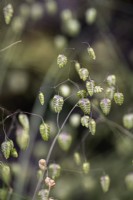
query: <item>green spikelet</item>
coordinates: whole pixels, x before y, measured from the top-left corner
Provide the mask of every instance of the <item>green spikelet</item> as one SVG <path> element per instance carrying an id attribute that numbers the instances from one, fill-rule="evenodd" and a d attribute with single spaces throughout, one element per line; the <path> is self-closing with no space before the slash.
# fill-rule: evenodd
<path id="1" fill-rule="evenodd" d="M 95 82 L 92 80 L 86 82 L 86 87 L 87 91 L 90 96 L 93 96 L 94 92 Z"/>
<path id="2" fill-rule="evenodd" d="M 61 149 L 65 151 L 68 151 L 71 145 L 72 141 L 72 136 L 70 134 L 63 132 L 59 135 L 58 139 L 58 143 Z"/>
<path id="3" fill-rule="evenodd" d="M 100 105 L 101 108 L 104 114 L 107 115 L 109 114 L 111 107 L 111 100 L 107 98 L 105 98 L 101 100 Z"/>
<path id="4" fill-rule="evenodd" d="M 9 141 L 4 141 L 1 145 L 1 150 L 5 158 L 8 159 L 10 156 L 11 151 L 14 145 L 13 146 L 13 141 L 11 140 L 7 140 Z"/>
<path id="5" fill-rule="evenodd" d="M 85 68 L 80 68 L 79 71 L 79 75 L 80 79 L 83 79 L 81 80 L 86 81 L 89 75 L 89 71 Z"/>
<path id="6" fill-rule="evenodd" d="M 18 156 L 18 153 L 16 149 L 17 148 L 13 148 L 11 151 L 11 156 L 15 158 L 19 157 Z"/>
<path id="7" fill-rule="evenodd" d="M 113 87 L 109 87 L 107 88 L 105 94 L 106 92 L 106 97 L 110 99 L 111 101 L 113 99 L 115 90 L 115 87 L 111 86 Z"/>
<path id="8" fill-rule="evenodd" d="M 61 54 L 57 57 L 57 66 L 58 64 L 59 68 L 63 68 L 67 63 L 67 57 L 65 55 Z"/>
<path id="9" fill-rule="evenodd" d="M 44 173 L 40 168 L 37 172 L 37 178 L 38 180 L 43 177 L 43 173 Z"/>
<path id="10" fill-rule="evenodd" d="M 110 177 L 107 175 L 105 175 L 100 178 L 100 182 L 103 192 L 105 192 L 105 193 L 109 190 L 110 182 Z"/>
<path id="11" fill-rule="evenodd" d="M 95 60 L 96 60 L 96 56 L 94 51 L 93 48 L 89 47 L 87 49 L 89 56 L 90 59 Z"/>
<path id="12" fill-rule="evenodd" d="M 56 95 L 53 97 L 53 101 L 52 104 L 53 102 L 53 107 L 56 113 L 60 113 L 62 109 L 64 102 L 63 97 L 59 96 L 60 95 Z"/>
<path id="13" fill-rule="evenodd" d="M 10 4 L 9 4 L 3 8 L 4 16 L 6 24 L 9 24 L 13 15 L 14 10 L 13 12 L 13 6 Z"/>
<path id="14" fill-rule="evenodd" d="M 53 163 L 54 164 L 50 164 L 49 167 L 49 172 L 51 175 L 52 179 L 58 178 L 59 177 L 61 172 L 61 168 L 60 165 Z"/>
<path id="15" fill-rule="evenodd" d="M 116 104 L 121 105 L 122 105 L 124 101 L 124 97 L 123 93 L 120 93 L 118 92 L 114 94 L 114 100 Z"/>
<path id="16" fill-rule="evenodd" d="M 26 114 L 19 114 L 18 118 L 20 123 L 24 129 L 27 129 L 25 130 L 29 131 L 29 120 Z"/>
<path id="17" fill-rule="evenodd" d="M 75 64 L 75 68 L 78 74 L 79 74 L 79 71 L 81 67 L 79 62 L 76 61 Z"/>
<path id="18" fill-rule="evenodd" d="M 48 141 L 49 140 L 50 132 L 50 126 L 48 124 L 44 123 L 41 124 L 39 130 L 40 128 L 40 133 L 42 138 L 44 141 Z"/>
<path id="19" fill-rule="evenodd" d="M 129 113 L 131 114 L 127 114 L 123 116 L 123 123 L 124 127 L 128 129 L 132 129 L 133 127 L 133 113 Z"/>
<path id="20" fill-rule="evenodd" d="M 81 118 L 81 123 L 83 127 L 84 125 L 87 129 L 89 126 L 89 116 L 85 115 L 82 117 Z"/>
<path id="21" fill-rule="evenodd" d="M 96 131 L 96 123 L 94 119 L 90 119 L 89 122 L 89 129 L 92 135 L 95 135 Z"/>
<path id="22" fill-rule="evenodd" d="M 81 99 L 82 98 L 86 98 L 87 96 L 87 92 L 85 90 L 81 90 L 77 92 L 77 96 Z"/>
<path id="23" fill-rule="evenodd" d="M 74 160 L 77 165 L 80 165 L 81 163 L 81 158 L 79 153 L 77 152 L 75 152 L 74 155 Z"/>
<path id="24" fill-rule="evenodd" d="M 90 109 L 91 105 L 89 99 L 85 98 L 81 99 L 78 101 L 78 104 L 81 109 L 84 113 L 85 114 L 90 114 Z"/>
<path id="25" fill-rule="evenodd" d="M 90 163 L 88 162 L 84 162 L 82 166 L 82 167 L 84 174 L 88 174 L 88 173 L 90 169 Z"/>
<path id="26" fill-rule="evenodd" d="M 38 97 L 41 105 L 44 105 L 44 94 L 41 92 L 39 92 L 39 96 Z"/>
<path id="27" fill-rule="evenodd" d="M 128 190 L 133 191 L 133 173 L 130 173 L 126 175 L 125 178 L 125 183 Z"/>
<path id="28" fill-rule="evenodd" d="M 6 183 L 8 186 L 11 179 L 11 175 L 10 168 L 8 165 L 2 164 L 1 167 L 0 172 L 1 170 L 1 177 L 4 183 Z"/>
<path id="29" fill-rule="evenodd" d="M 104 89 L 100 86 L 95 86 L 94 89 L 94 93 L 101 93 L 103 90 Z"/>
<path id="30" fill-rule="evenodd" d="M 17 143 L 21 150 L 25 150 L 28 146 L 30 138 L 28 133 L 27 135 L 27 130 L 20 128 L 16 131 L 16 139 Z"/>
<path id="31" fill-rule="evenodd" d="M 6 200 L 8 196 L 8 190 L 5 188 L 0 188 L 0 199 L 2 200 Z"/>
<path id="32" fill-rule="evenodd" d="M 49 190 L 45 189 L 43 189 L 39 191 L 38 194 L 38 200 L 48 200 L 49 194 Z"/>
<path id="33" fill-rule="evenodd" d="M 116 76 L 114 75 L 109 75 L 107 78 L 107 82 L 109 86 L 115 86 L 116 82 Z"/>

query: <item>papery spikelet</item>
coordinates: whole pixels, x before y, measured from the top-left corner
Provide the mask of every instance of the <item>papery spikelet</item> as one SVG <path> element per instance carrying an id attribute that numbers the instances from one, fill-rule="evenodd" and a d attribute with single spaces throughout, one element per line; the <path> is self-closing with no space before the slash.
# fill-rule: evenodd
<path id="1" fill-rule="evenodd" d="M 81 90 L 77 92 L 77 96 L 81 99 L 82 98 L 86 98 L 87 96 L 87 92 L 85 90 Z"/>
<path id="2" fill-rule="evenodd" d="M 38 97 L 41 105 L 44 105 L 44 94 L 41 92 L 39 92 L 39 96 Z"/>
<path id="3" fill-rule="evenodd" d="M 81 80 L 86 81 L 89 75 L 89 71 L 85 68 L 81 68 L 79 69 L 79 73 L 80 79 L 83 79 Z"/>
<path id="4" fill-rule="evenodd" d="M 16 149 L 17 148 L 13 148 L 11 151 L 11 156 L 15 158 L 19 157 L 18 156 L 18 153 Z"/>
<path id="5" fill-rule="evenodd" d="M 89 122 L 89 129 L 92 135 L 95 135 L 96 129 L 96 123 L 94 119 L 90 119 Z"/>
<path id="6" fill-rule="evenodd" d="M 115 86 L 116 82 L 116 76 L 114 75 L 109 75 L 107 78 L 107 82 L 109 86 Z"/>
<path id="7" fill-rule="evenodd" d="M 77 152 L 75 152 L 74 155 L 74 160 L 77 165 L 80 165 L 81 163 L 81 158 L 79 153 Z"/>
<path id="8" fill-rule="evenodd" d="M 57 64 L 59 67 L 60 68 L 64 67 L 67 63 L 67 57 L 65 55 L 61 54 L 57 57 Z"/>
<path id="9" fill-rule="evenodd" d="M 4 141 L 1 145 L 1 150 L 5 158 L 8 159 L 10 156 L 11 151 L 13 147 L 13 141 L 11 140 L 8 140 Z"/>
<path id="10" fill-rule="evenodd" d="M 126 175 L 125 179 L 125 183 L 128 190 L 133 191 L 133 173 L 128 173 L 130 174 Z"/>
<path id="11" fill-rule="evenodd" d="M 59 96 L 60 95 L 55 95 L 53 98 L 53 106 L 54 110 L 56 113 L 60 113 L 62 109 L 64 102 L 63 97 Z"/>
<path id="12" fill-rule="evenodd" d="M 80 69 L 81 68 L 80 63 L 76 61 L 75 64 L 75 68 L 77 72 L 78 74 Z"/>
<path id="13" fill-rule="evenodd" d="M 3 8 L 4 16 L 6 24 L 9 24 L 13 15 L 14 10 L 13 12 L 13 6 L 10 4 L 9 4 Z"/>
<path id="14" fill-rule="evenodd" d="M 115 89 L 112 85 L 112 87 L 108 87 L 106 90 L 106 97 L 110 99 L 111 100 L 112 100 L 114 96 Z"/>
<path id="15" fill-rule="evenodd" d="M 18 118 L 20 123 L 24 129 L 26 129 L 28 132 L 29 128 L 29 120 L 26 114 L 21 114 L 23 113 L 19 114 Z"/>
<path id="16" fill-rule="evenodd" d="M 45 189 L 43 189 L 38 192 L 38 196 L 39 200 L 48 200 L 49 192 L 49 190 Z"/>
<path id="17" fill-rule="evenodd" d="M 16 139 L 17 143 L 20 148 L 20 149 L 24 150 L 28 147 L 29 141 L 30 139 L 29 134 L 28 134 L 26 129 L 19 128 L 18 130 L 17 128 L 16 135 Z"/>
<path id="18" fill-rule="evenodd" d="M 88 173 L 90 169 L 90 163 L 88 162 L 84 162 L 82 166 L 83 171 L 85 174 L 89 174 Z"/>
<path id="19" fill-rule="evenodd" d="M 87 129 L 89 126 L 89 116 L 85 115 L 82 117 L 81 118 L 81 123 L 83 127 L 84 125 Z"/>
<path id="20" fill-rule="evenodd" d="M 58 139 L 58 143 L 61 149 L 65 151 L 68 151 L 71 145 L 72 141 L 72 136 L 71 135 L 64 132 L 63 132 L 59 135 Z"/>
<path id="21" fill-rule="evenodd" d="M 59 177 L 61 172 L 61 168 L 59 164 L 58 164 L 52 163 L 54 164 L 50 164 L 49 167 L 49 172 L 51 175 L 52 179 L 54 179 Z"/>
<path id="22" fill-rule="evenodd" d="M 87 91 L 90 96 L 93 96 L 94 92 L 95 82 L 92 80 L 86 82 L 86 87 Z"/>
<path id="23" fill-rule="evenodd" d="M 107 98 L 105 98 L 101 100 L 100 105 L 101 108 L 104 114 L 107 115 L 109 114 L 111 107 L 111 100 Z"/>
<path id="24" fill-rule="evenodd" d="M 121 105 L 122 105 L 124 101 L 124 97 L 123 93 L 118 92 L 114 94 L 114 99 L 116 104 Z"/>
<path id="25" fill-rule="evenodd" d="M 88 47 L 87 49 L 89 56 L 90 59 L 95 60 L 96 58 L 95 52 L 94 51 L 92 47 Z"/>
<path id="26" fill-rule="evenodd" d="M 8 185 L 10 181 L 11 177 L 10 167 L 8 165 L 2 164 L 1 167 L 1 175 L 3 182 L 7 184 Z"/>
<path id="27" fill-rule="evenodd" d="M 48 124 L 44 123 L 43 122 L 40 126 L 40 128 L 39 128 L 41 136 L 44 141 L 48 141 L 50 134 L 50 126 Z"/>
<path id="28" fill-rule="evenodd" d="M 104 89 L 100 86 L 95 86 L 94 89 L 94 93 L 101 93 L 103 90 Z"/>
<path id="29" fill-rule="evenodd" d="M 81 109 L 84 113 L 85 114 L 90 114 L 90 109 L 91 105 L 89 99 L 85 98 L 81 99 L 78 101 L 78 104 Z"/>
<path id="30" fill-rule="evenodd" d="M 2 200 L 6 200 L 8 196 L 8 190 L 5 188 L 0 188 L 0 199 Z"/>
<path id="31" fill-rule="evenodd" d="M 101 185 L 103 192 L 107 192 L 109 190 L 110 182 L 110 177 L 107 175 L 105 175 L 101 177 L 100 180 Z"/>
<path id="32" fill-rule="evenodd" d="M 131 114 L 127 114 L 123 116 L 123 123 L 124 127 L 128 129 L 132 129 L 133 127 L 133 113 L 129 113 Z"/>

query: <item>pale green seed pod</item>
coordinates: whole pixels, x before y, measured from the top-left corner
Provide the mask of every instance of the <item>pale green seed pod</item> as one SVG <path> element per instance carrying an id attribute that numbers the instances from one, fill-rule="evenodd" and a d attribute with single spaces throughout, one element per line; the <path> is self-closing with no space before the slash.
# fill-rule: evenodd
<path id="1" fill-rule="evenodd" d="M 106 97 L 110 99 L 111 101 L 113 99 L 115 90 L 115 87 L 111 86 L 113 87 L 109 87 L 107 88 L 105 94 L 106 92 Z"/>
<path id="2" fill-rule="evenodd" d="M 131 174 L 126 175 L 125 179 L 125 183 L 128 190 L 132 191 L 133 189 L 133 173 L 129 173 Z"/>
<path id="3" fill-rule="evenodd" d="M 61 172 L 61 168 L 59 164 L 58 164 L 52 163 L 54 164 L 50 164 L 49 167 L 49 172 L 51 175 L 52 179 L 55 179 L 59 177 Z"/>
<path id="4" fill-rule="evenodd" d="M 62 109 L 64 102 L 63 97 L 59 96 L 60 95 L 55 95 L 53 98 L 52 102 L 54 110 L 56 113 L 60 113 Z"/>
<path id="5" fill-rule="evenodd" d="M 110 182 L 110 177 L 107 175 L 105 175 L 100 178 L 100 182 L 103 192 L 105 192 L 105 193 L 109 190 Z"/>
<path id="6" fill-rule="evenodd" d="M 49 140 L 50 132 L 50 126 L 48 124 L 44 123 L 42 123 L 39 128 L 41 136 L 44 141 L 48 141 Z"/>
<path id="7" fill-rule="evenodd" d="M 4 141 L 1 145 L 1 150 L 5 158 L 7 159 L 11 156 L 10 155 L 12 149 L 12 145 L 9 140 L 8 141 Z"/>
<path id="8" fill-rule="evenodd" d="M 2 164 L 1 167 L 1 177 L 4 183 L 6 183 L 8 186 L 11 179 L 11 175 L 10 168 L 8 165 Z"/>
<path id="9" fill-rule="evenodd" d="M 16 133 L 16 139 L 17 143 L 21 150 L 25 150 L 28 146 L 30 138 L 28 132 L 27 134 L 27 130 L 21 128 L 17 130 Z"/>
<path id="10" fill-rule="evenodd" d="M 19 157 L 18 156 L 18 153 L 16 149 L 17 148 L 13 148 L 11 151 L 11 156 L 15 158 Z"/>
<path id="11" fill-rule="evenodd" d="M 89 25 L 94 23 L 96 19 L 97 14 L 97 10 L 94 8 L 90 8 L 86 10 L 85 15 L 86 23 L 89 24 Z"/>
<path id="12" fill-rule="evenodd" d="M 107 78 L 107 82 L 109 86 L 115 86 L 116 82 L 116 76 L 114 75 L 109 75 Z"/>
<path id="13" fill-rule="evenodd" d="M 123 116 L 123 123 L 124 127 L 128 129 L 132 129 L 133 127 L 133 113 L 129 113 L 131 114 L 127 114 Z"/>
<path id="14" fill-rule="evenodd" d="M 3 8 L 4 16 L 6 24 L 9 24 L 10 22 L 14 12 L 13 7 L 11 4 L 9 4 Z"/>
<path id="15" fill-rule="evenodd" d="M 102 112 L 106 115 L 108 115 L 110 111 L 111 107 L 111 100 L 107 98 L 105 98 L 100 101 L 100 106 L 102 110 Z"/>
<path id="16" fill-rule="evenodd" d="M 64 20 L 64 22 L 69 20 L 73 18 L 72 13 L 73 12 L 69 9 L 64 9 L 61 13 L 61 18 L 63 22 Z"/>
<path id="17" fill-rule="evenodd" d="M 89 116 L 85 115 L 82 117 L 81 118 L 81 123 L 83 127 L 84 125 L 87 129 L 89 126 Z"/>
<path id="18" fill-rule="evenodd" d="M 96 131 L 96 123 L 94 119 L 90 119 L 89 122 L 89 129 L 92 135 L 95 135 Z"/>
<path id="19" fill-rule="evenodd" d="M 95 86 L 94 89 L 94 93 L 101 93 L 103 90 L 104 89 L 100 86 Z"/>
<path id="20" fill-rule="evenodd" d="M 59 135 L 58 139 L 58 143 L 61 149 L 65 151 L 68 151 L 71 145 L 72 141 L 72 136 L 70 134 L 63 132 Z"/>
<path id="21" fill-rule="evenodd" d="M 114 94 L 114 100 L 116 104 L 121 105 L 122 105 L 124 101 L 124 97 L 123 93 L 118 92 Z"/>
<path id="22" fill-rule="evenodd" d="M 43 177 L 43 172 L 40 168 L 37 172 L 37 178 L 38 180 Z"/>
<path id="23" fill-rule="evenodd" d="M 83 79 L 81 80 L 86 81 L 89 75 L 89 73 L 88 69 L 84 68 L 80 68 L 79 71 L 79 75 L 80 79 Z"/>
<path id="24" fill-rule="evenodd" d="M 58 64 L 59 68 L 63 68 L 67 63 L 67 57 L 65 55 L 61 54 L 59 54 L 57 58 L 57 66 Z"/>
<path id="25" fill-rule="evenodd" d="M 77 95 L 80 99 L 88 97 L 87 96 L 87 92 L 85 90 L 81 90 L 77 92 Z"/>
<path id="26" fill-rule="evenodd" d="M 43 189 L 39 191 L 38 194 L 38 200 L 48 200 L 49 194 L 49 190 L 45 189 Z"/>
<path id="27" fill-rule="evenodd" d="M 90 114 L 90 109 L 91 105 L 89 99 L 85 98 L 81 99 L 78 101 L 78 104 L 81 109 L 84 113 L 85 114 Z"/>
<path id="28" fill-rule="evenodd" d="M 64 97 L 66 97 L 70 96 L 71 92 L 71 88 L 66 84 L 64 84 L 60 86 L 59 90 L 60 94 Z"/>
<path id="29" fill-rule="evenodd" d="M 90 163 L 88 162 L 84 162 L 82 166 L 82 167 L 84 174 L 88 174 L 90 169 Z"/>
<path id="30" fill-rule="evenodd" d="M 44 105 L 44 100 L 45 102 L 44 98 L 44 94 L 41 92 L 40 91 L 38 97 L 41 105 Z"/>
<path id="31" fill-rule="evenodd" d="M 90 96 L 93 96 L 94 92 L 95 83 L 94 80 L 91 80 L 86 82 L 86 87 L 87 91 Z"/>
<path id="32" fill-rule="evenodd" d="M 80 165 L 81 163 L 81 157 L 79 153 L 77 152 L 75 152 L 74 155 L 74 160 L 77 165 Z"/>
<path id="33" fill-rule="evenodd" d="M 2 200 L 6 200 L 8 196 L 8 190 L 5 188 L 0 188 L 0 199 Z"/>
<path id="34" fill-rule="evenodd" d="M 21 114 L 23 113 L 19 114 L 18 118 L 20 123 L 24 129 L 26 129 L 28 132 L 29 128 L 29 120 L 26 114 Z"/>
<path id="35" fill-rule="evenodd" d="M 79 62 L 77 60 L 75 63 L 75 68 L 78 74 L 79 74 L 79 71 L 81 67 Z"/>
<path id="36" fill-rule="evenodd" d="M 96 60 L 96 56 L 94 51 L 93 48 L 89 47 L 87 49 L 89 56 L 90 59 L 92 60 Z"/>
<path id="37" fill-rule="evenodd" d="M 56 14 L 56 13 L 58 9 L 57 4 L 55 0 L 48 0 L 50 1 L 46 1 L 45 8 L 46 6 L 46 10 L 48 14 L 52 15 Z"/>

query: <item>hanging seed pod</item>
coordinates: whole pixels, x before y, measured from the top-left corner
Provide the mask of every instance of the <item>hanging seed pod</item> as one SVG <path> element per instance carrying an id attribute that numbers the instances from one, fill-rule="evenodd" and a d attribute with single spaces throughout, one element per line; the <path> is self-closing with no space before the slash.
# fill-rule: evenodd
<path id="1" fill-rule="evenodd" d="M 4 141 L 1 145 L 1 150 L 5 158 L 7 159 L 11 156 L 10 155 L 12 148 L 12 143 L 11 145 L 10 141 Z"/>
<path id="2" fill-rule="evenodd" d="M 42 105 L 44 105 L 44 94 L 41 92 L 39 92 L 39 97 L 38 95 L 40 103 Z"/>
<path id="3" fill-rule="evenodd" d="M 19 114 L 18 118 L 20 123 L 22 126 L 22 127 L 28 131 L 29 129 L 29 120 L 26 114 Z"/>
<path id="4" fill-rule="evenodd" d="M 124 97 L 123 93 L 120 93 L 118 92 L 114 94 L 114 100 L 116 104 L 121 105 L 122 105 L 124 101 Z"/>
<path id="5" fill-rule="evenodd" d="M 132 191 L 133 189 L 133 173 L 129 173 L 131 174 L 126 175 L 125 179 L 125 183 L 128 190 Z"/>
<path id="6" fill-rule="evenodd" d="M 103 90 L 104 89 L 100 86 L 95 86 L 94 89 L 94 93 L 101 93 Z"/>
<path id="7" fill-rule="evenodd" d="M 59 68 L 63 68 L 67 63 L 67 57 L 65 55 L 61 54 L 57 57 L 57 66 L 58 64 Z"/>
<path id="8" fill-rule="evenodd" d="M 89 122 L 89 129 L 92 135 L 95 135 L 96 131 L 96 123 L 94 119 L 90 119 Z"/>
<path id="9" fill-rule="evenodd" d="M 60 113 L 62 109 L 64 102 L 63 97 L 59 96 L 60 95 L 55 95 L 53 98 L 53 107 L 56 113 Z"/>
<path id="10" fill-rule="evenodd" d="M 2 200 L 6 200 L 8 197 L 8 190 L 5 188 L 0 188 L 0 199 Z"/>
<path id="11" fill-rule="evenodd" d="M 50 134 L 50 126 L 48 125 L 49 124 L 43 123 L 41 124 L 39 130 L 40 128 L 40 132 L 41 136 L 44 141 L 48 141 Z"/>
<path id="12" fill-rule="evenodd" d="M 87 96 L 87 92 L 85 90 L 81 90 L 77 92 L 77 96 L 81 99 L 82 98 L 86 98 Z"/>
<path id="13" fill-rule="evenodd" d="M 40 159 L 38 163 L 39 167 L 42 171 L 45 171 L 47 168 L 46 160 L 44 159 Z"/>
<path id="14" fill-rule="evenodd" d="M 77 152 L 75 152 L 74 155 L 74 160 L 77 165 L 80 165 L 81 163 L 81 158 L 79 153 Z"/>
<path id="15" fill-rule="evenodd" d="M 86 87 L 87 91 L 90 96 L 93 96 L 94 92 L 95 82 L 92 80 L 86 82 Z"/>
<path id="16" fill-rule="evenodd" d="M 110 177 L 107 175 L 105 175 L 100 178 L 100 182 L 103 192 L 107 192 L 109 190 L 110 182 Z"/>
<path id="17" fill-rule="evenodd" d="M 123 116 L 123 123 L 124 127 L 128 129 L 132 129 L 133 127 L 133 113 L 129 113 L 131 114 L 127 114 Z"/>
<path id="18" fill-rule="evenodd" d="M 17 143 L 21 150 L 25 150 L 28 146 L 30 137 L 29 138 L 29 134 L 27 134 L 27 130 L 20 128 L 18 130 L 17 128 L 16 135 L 16 139 Z"/>
<path id="19" fill-rule="evenodd" d="M 18 156 L 18 153 L 16 149 L 17 148 L 13 148 L 11 151 L 11 156 L 15 158 L 19 157 Z"/>
<path id="20" fill-rule="evenodd" d="M 42 179 L 43 175 L 43 171 L 40 169 L 38 170 L 37 171 L 37 178 L 38 180 Z"/>
<path id="21" fill-rule="evenodd" d="M 11 176 L 10 167 L 8 165 L 2 164 L 1 167 L 1 177 L 4 183 L 6 183 L 8 186 L 11 178 Z"/>
<path id="22" fill-rule="evenodd" d="M 109 75 L 107 78 L 107 82 L 109 86 L 115 86 L 116 82 L 116 76 L 114 75 Z"/>
<path id="23" fill-rule="evenodd" d="M 104 114 L 107 115 L 109 114 L 111 107 L 111 100 L 107 98 L 105 98 L 101 100 L 100 105 L 101 108 Z"/>
<path id="24" fill-rule="evenodd" d="M 114 96 L 115 88 L 116 87 L 111 86 L 113 87 L 109 87 L 105 90 L 107 91 L 105 92 L 108 99 L 112 100 Z"/>
<path id="25" fill-rule="evenodd" d="M 89 71 L 85 68 L 80 68 L 78 72 L 79 72 L 80 79 L 83 79 L 81 80 L 86 81 L 89 75 Z"/>
<path id="26" fill-rule="evenodd" d="M 89 126 L 89 116 L 85 115 L 86 116 L 81 117 L 81 123 L 83 127 L 84 125 L 87 129 Z"/>
<path id="27" fill-rule="evenodd" d="M 90 59 L 92 60 L 96 60 L 96 56 L 94 51 L 93 48 L 89 47 L 87 49 L 89 56 Z"/>
<path id="28" fill-rule="evenodd" d="M 39 200 L 48 200 L 49 194 L 49 190 L 45 189 L 43 189 L 39 191 L 38 194 Z"/>
<path id="29" fill-rule="evenodd" d="M 84 173 L 87 174 L 88 174 L 88 173 L 90 169 L 90 163 L 88 162 L 84 162 L 82 168 Z"/>
<path id="30" fill-rule="evenodd" d="M 89 99 L 85 98 L 81 99 L 78 101 L 78 104 L 81 109 L 84 113 L 85 114 L 90 114 L 90 109 L 91 105 Z"/>
<path id="31" fill-rule="evenodd" d="M 52 179 L 48 177 L 46 177 L 45 182 L 46 185 L 50 188 L 54 187 L 55 185 L 55 181 Z"/>
<path id="32" fill-rule="evenodd" d="M 65 151 L 68 151 L 71 145 L 72 141 L 72 136 L 70 134 L 63 132 L 59 135 L 58 139 L 58 143 L 61 149 Z"/>
<path id="33" fill-rule="evenodd" d="M 76 61 L 75 64 L 75 68 L 78 74 L 79 74 L 79 71 L 81 67 L 79 62 Z"/>
<path id="34" fill-rule="evenodd" d="M 51 175 L 52 179 L 58 178 L 60 175 L 61 169 L 60 165 L 56 164 L 52 163 L 54 164 L 50 164 L 49 167 L 49 172 Z"/>
<path id="35" fill-rule="evenodd" d="M 6 24 L 9 24 L 13 15 L 14 10 L 13 12 L 13 6 L 10 4 L 9 4 L 3 8 L 4 16 Z"/>

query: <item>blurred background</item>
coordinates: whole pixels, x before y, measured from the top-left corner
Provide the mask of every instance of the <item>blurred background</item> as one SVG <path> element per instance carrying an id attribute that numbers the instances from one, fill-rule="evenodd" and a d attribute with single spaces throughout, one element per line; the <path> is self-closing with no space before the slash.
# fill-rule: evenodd
<path id="1" fill-rule="evenodd" d="M 32 199 L 33 194 L 37 183 L 36 173 L 38 169 L 38 159 L 46 157 L 51 143 L 57 132 L 56 115 L 51 109 L 50 101 L 54 94 L 58 92 L 58 88 L 53 89 L 53 87 L 69 78 L 79 84 L 81 88 L 84 86 L 75 72 L 74 64 L 73 60 L 78 60 L 83 66 L 87 67 L 93 79 L 98 83 L 102 85 L 104 81 L 109 74 L 115 74 L 117 78 L 118 90 L 124 93 L 125 99 L 124 105 L 120 107 L 113 105 L 111 112 L 108 118 L 122 126 L 122 115 L 133 112 L 133 77 L 132 73 L 133 67 L 133 49 L 132 45 L 133 37 L 133 5 L 131 0 L 78 0 L 44 0 L 6 1 L 2 0 L 0 3 L 0 96 L 1 118 L 18 110 L 37 114 L 43 116 L 44 120 L 49 122 L 52 128 L 51 140 L 47 142 L 42 141 L 38 131 L 41 118 L 29 115 L 30 121 L 30 143 L 28 148 L 25 152 L 21 152 L 17 146 L 20 156 L 16 159 L 9 159 L 9 162 L 12 167 L 13 175 L 11 186 L 14 192 L 10 199 Z M 131 180 L 131 185 L 129 188 L 125 182 L 126 175 L 131 174 L 133 169 L 132 162 L 133 143 L 132 139 L 119 130 L 104 123 L 98 123 L 95 138 L 89 135 L 83 143 L 82 139 L 87 131 L 78 124 L 72 122 L 79 119 L 80 111 L 76 108 L 63 131 L 68 132 L 72 135 L 73 141 L 70 149 L 66 152 L 62 151 L 57 144 L 52 154 L 50 162 L 54 162 L 62 165 L 62 172 L 61 177 L 57 180 L 57 184 L 51 195 L 56 199 L 63 200 L 83 199 L 86 200 L 102 200 L 106 199 L 111 200 L 132 200 L 133 192 L 133 177 Z M 76 166 L 73 159 L 73 153 L 79 150 L 83 161 L 85 156 L 90 163 L 91 169 L 88 175 L 81 174 L 81 166 Z M 100 186 L 100 178 L 104 172 L 110 175 L 111 181 L 110 189 L 105 195 Z M 67 67 L 60 70 L 57 65 L 57 56 L 62 53 L 66 55 L 69 61 Z M 66 104 L 60 118 L 60 124 L 64 120 L 68 112 L 75 103 L 75 98 L 70 98 Z M 88 59 L 87 45 L 82 42 L 88 43 L 94 50 L 96 54 L 96 61 L 93 62 Z M 39 90 L 45 93 L 45 105 L 42 107 L 39 102 L 38 98 Z M 9 133 L 11 138 L 15 138 L 16 127 L 13 127 Z M 10 128 L 11 120 L 7 120 L 5 126 L 8 133 Z M 73 84 L 67 83 L 73 94 L 74 91 Z M 2 126 L 0 139 L 2 143 L 3 138 Z M 13 6 L 9 9 L 6 9 L 9 4 Z M 4 163 L 5 161 L 1 154 L 1 159 Z M 99 117 L 94 113 L 96 119 Z M 75 119 L 74 116 L 75 112 L 77 114 Z M 3 107 L 5 110 L 3 114 Z"/>

